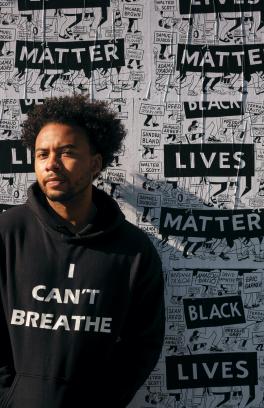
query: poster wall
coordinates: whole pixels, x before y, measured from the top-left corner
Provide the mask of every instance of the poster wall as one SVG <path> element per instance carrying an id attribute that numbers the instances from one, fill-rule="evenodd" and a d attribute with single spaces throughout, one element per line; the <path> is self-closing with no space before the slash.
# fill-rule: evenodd
<path id="1" fill-rule="evenodd" d="M 164 269 L 167 323 L 164 347 L 157 366 L 131 403 L 129 408 L 217 408 L 260 408 L 264 405 L 264 0 L 0 0 L 0 212 L 25 202 L 29 185 L 35 180 L 31 154 L 20 142 L 21 125 L 31 107 L 48 97 L 87 93 L 93 98 L 108 101 L 125 125 L 128 135 L 121 152 L 95 182 L 96 186 L 115 198 L 128 219 L 148 234 L 162 258 Z"/>

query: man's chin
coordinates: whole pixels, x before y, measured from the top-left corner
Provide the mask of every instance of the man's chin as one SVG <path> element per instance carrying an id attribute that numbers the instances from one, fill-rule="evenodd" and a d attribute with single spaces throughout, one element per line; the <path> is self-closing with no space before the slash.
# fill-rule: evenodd
<path id="1" fill-rule="evenodd" d="M 68 187 L 67 189 L 65 184 L 64 189 L 56 187 L 57 188 L 47 188 L 47 186 L 40 185 L 40 187 L 46 198 L 52 202 L 59 202 L 63 203 L 76 200 L 81 199 L 81 197 L 86 191 L 89 186 L 91 189 L 91 184 L 88 185 L 85 185 L 81 188 L 78 189 L 73 187 L 67 186 Z"/>
<path id="2" fill-rule="evenodd" d="M 73 196 L 72 192 L 68 191 L 56 190 L 44 188 L 45 189 L 42 189 L 43 192 L 48 199 L 53 202 L 64 202 L 69 201 L 72 197 Z"/>
<path id="3" fill-rule="evenodd" d="M 68 193 L 65 193 L 59 192 L 57 193 L 45 193 L 46 196 L 50 201 L 55 202 L 66 202 L 71 200 L 72 198 L 72 194 Z"/>

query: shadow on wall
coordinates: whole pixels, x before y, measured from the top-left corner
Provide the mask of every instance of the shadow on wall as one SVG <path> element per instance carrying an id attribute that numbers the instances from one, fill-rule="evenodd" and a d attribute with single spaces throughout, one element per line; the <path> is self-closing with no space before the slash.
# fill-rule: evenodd
<path id="1" fill-rule="evenodd" d="M 263 215 L 261 209 L 257 212 L 252 209 L 239 208 L 240 196 L 245 194 L 245 185 L 234 181 L 218 181 L 215 177 L 213 181 L 205 177 L 197 178 L 198 182 L 194 183 L 186 179 L 182 180 L 150 180 L 147 175 L 137 175 L 136 184 L 107 182 L 103 174 L 94 182 L 97 187 L 104 190 L 117 200 L 121 208 L 133 214 L 130 220 L 147 233 L 148 233 L 161 255 L 166 252 L 171 260 L 186 260 L 191 258 L 201 261 L 235 262 L 246 261 L 260 262 L 264 260 L 263 235 L 260 228 Z"/>
<path id="2" fill-rule="evenodd" d="M 262 231 L 262 210 L 256 210 L 242 208 L 240 198 L 245 192 L 247 185 L 247 180 L 222 179 L 202 177 L 170 179 L 160 180 L 152 178 L 147 174 L 136 174 L 133 184 L 126 181 L 124 171 L 116 168 L 121 164 L 118 161 L 96 179 L 94 183 L 99 189 L 104 190 L 117 201 L 129 220 L 147 233 L 155 245 L 161 256 L 165 254 L 173 261 L 192 259 L 202 261 L 237 262 L 249 260 L 255 262 L 264 261 L 264 252 Z M 20 173 L 11 175 L 2 175 L 0 183 L 0 193 L 4 202 L 0 205 L 1 213 L 14 205 L 20 204 L 26 200 L 26 193 L 28 186 L 33 182 L 32 177 L 25 175 L 21 180 Z"/>

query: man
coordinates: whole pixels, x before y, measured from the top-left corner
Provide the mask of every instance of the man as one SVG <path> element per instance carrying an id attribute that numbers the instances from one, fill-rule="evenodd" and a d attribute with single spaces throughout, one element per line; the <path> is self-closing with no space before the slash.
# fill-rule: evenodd
<path id="1" fill-rule="evenodd" d="M 35 158 L 35 170 L 37 181 L 28 189 L 28 200 L 24 205 L 13 207 L 0 217 L 0 291 L 1 295 L 0 326 L 1 353 L 0 358 L 0 406 L 16 408 L 125 407 L 153 369 L 160 354 L 164 331 L 163 285 L 160 260 L 151 242 L 143 232 L 125 220 L 116 202 L 104 192 L 92 187 L 92 182 L 101 171 L 110 164 L 115 154 L 119 151 L 125 132 L 115 113 L 110 111 L 105 102 L 89 102 L 85 96 L 79 96 L 46 99 L 43 105 L 36 105 L 29 114 L 23 126 L 22 137 L 24 144 L 31 148 Z"/>

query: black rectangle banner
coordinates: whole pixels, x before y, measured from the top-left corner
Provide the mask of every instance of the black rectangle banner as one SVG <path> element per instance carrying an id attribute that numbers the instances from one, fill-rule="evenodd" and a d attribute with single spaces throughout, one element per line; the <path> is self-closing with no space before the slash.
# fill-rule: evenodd
<path id="1" fill-rule="evenodd" d="M 189 15 L 194 14 L 210 13 L 235 12 L 242 13 L 246 11 L 252 12 L 253 11 L 259 11 L 263 10 L 264 6 L 264 0 L 179 0 L 180 9 L 180 13 Z"/>
<path id="2" fill-rule="evenodd" d="M 73 8 L 100 7 L 110 7 L 110 0 L 18 0 L 18 10 L 34 10 L 53 9 L 64 8 L 62 9 Z"/>
<path id="3" fill-rule="evenodd" d="M 22 114 L 27 114 L 30 109 L 32 108 L 36 105 L 43 104 L 44 100 L 45 99 L 19 99 L 20 106 Z"/>
<path id="4" fill-rule="evenodd" d="M 79 70 L 83 69 L 86 75 L 90 76 L 91 71 L 101 68 L 108 68 L 119 67 L 125 65 L 124 48 L 124 39 L 111 40 L 84 41 L 82 42 L 49 42 L 44 46 L 42 42 L 16 41 L 16 55 L 15 66 L 20 69 L 29 68 L 45 70 L 52 69 L 65 70 L 65 68 L 75 70 Z"/>
<path id="5" fill-rule="evenodd" d="M 32 163 L 31 154 L 30 150 L 23 146 L 21 140 L 4 140 L 0 142 L 0 173 L 23 173 L 34 172 L 34 168 Z"/>
<path id="6" fill-rule="evenodd" d="M 240 296 L 227 296 L 229 297 L 207 298 L 199 298 L 193 299 L 191 298 L 183 299 L 184 309 L 186 324 L 188 329 L 204 327 L 216 327 L 218 326 L 245 323 L 245 318 L 242 300 Z"/>
<path id="7" fill-rule="evenodd" d="M 224 209 L 218 210 L 209 210 L 173 208 L 161 207 L 161 211 L 159 233 L 165 236 L 201 237 L 210 238 L 224 238 L 233 239 L 241 237 L 259 237 L 264 235 L 264 209 L 258 209 L 257 212 L 251 209 L 231 210 Z"/>
<path id="8" fill-rule="evenodd" d="M 206 177 L 210 176 L 219 177 L 246 176 L 254 176 L 254 144 L 223 144 L 215 143 L 213 144 L 178 144 L 180 145 L 172 144 L 164 145 L 164 177 Z"/>
<path id="9" fill-rule="evenodd" d="M 177 57 L 177 70 L 184 72 L 209 72 L 230 74 L 231 73 L 243 73 L 245 78 L 248 78 L 250 74 L 261 71 L 264 63 L 264 45 L 262 44 L 229 45 L 228 47 L 224 46 L 216 46 L 205 44 L 198 45 L 182 44 L 178 44 Z"/>
<path id="10" fill-rule="evenodd" d="M 235 116 L 244 115 L 244 106 L 242 102 L 236 101 L 220 101 L 214 100 L 216 101 L 194 101 L 184 102 L 184 109 L 186 117 L 187 118 L 217 117 Z"/>
<path id="11" fill-rule="evenodd" d="M 248 385 L 256 385 L 258 381 L 258 375 L 257 352 L 244 352 L 242 353 L 220 353 L 184 356 L 172 356 L 166 357 L 166 381 L 168 390 L 177 389 L 184 389 L 210 387 L 224 387 Z"/>

